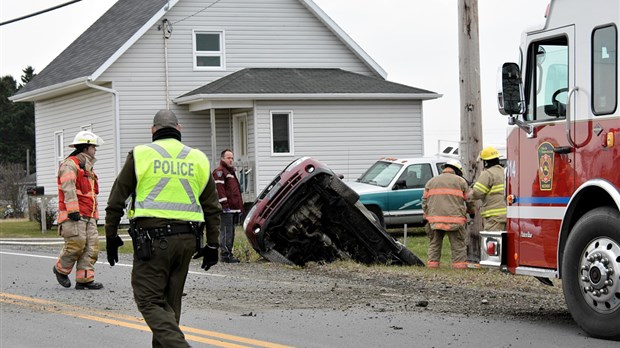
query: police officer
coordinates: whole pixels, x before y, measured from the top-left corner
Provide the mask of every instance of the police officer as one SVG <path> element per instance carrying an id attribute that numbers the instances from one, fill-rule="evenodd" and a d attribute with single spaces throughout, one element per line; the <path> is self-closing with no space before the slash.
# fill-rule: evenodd
<path id="1" fill-rule="evenodd" d="M 79 290 L 97 290 L 103 288 L 102 284 L 94 281 L 95 274 L 94 266 L 98 259 L 99 245 L 97 226 L 98 214 L 97 196 L 99 192 L 98 179 L 93 169 L 95 158 L 96 148 L 103 144 L 103 140 L 91 131 L 79 131 L 69 146 L 76 149 L 59 165 L 57 181 L 58 185 L 58 215 L 59 233 L 64 239 L 64 246 L 53 268 L 53 272 L 61 286 L 68 288 L 72 285 L 68 276 L 71 272 L 73 267 L 76 266 L 76 272 L 75 276 L 76 284 L 75 288 Z"/>
<path id="2" fill-rule="evenodd" d="M 480 214 L 483 219 L 483 230 L 488 231 L 505 231 L 506 227 L 506 216 L 507 210 L 504 190 L 505 182 L 504 168 L 500 165 L 499 154 L 496 148 L 489 146 L 483 149 L 479 156 L 479 160 L 482 160 L 484 169 L 475 183 L 471 191 L 471 200 L 481 200 L 482 204 L 480 210 Z"/>
<path id="3" fill-rule="evenodd" d="M 465 225 L 467 221 L 466 213 L 473 214 L 473 204 L 468 201 L 469 186 L 467 182 L 462 176 L 462 164 L 457 160 L 450 158 L 443 167 L 443 173 L 426 182 L 422 205 L 425 220 L 427 220 L 426 231 L 429 239 L 427 268 L 439 268 L 444 235 L 448 235 L 451 247 L 452 268 L 459 269 L 467 268 L 467 253 Z"/>
<path id="4" fill-rule="evenodd" d="M 210 179 L 210 168 L 209 161 L 205 153 L 182 144 L 180 128 L 176 115 L 171 110 L 161 110 L 155 115 L 151 129 L 153 143 L 137 146 L 129 154 L 123 167 L 113 185 L 106 210 L 106 234 L 108 261 L 112 267 L 118 260 L 118 249 L 123 243 L 117 232 L 127 197 L 132 197 L 130 211 L 130 230 L 134 246 L 134 256 L 131 282 L 137 306 L 153 334 L 152 347 L 190 347 L 179 327 L 183 290 L 192 256 L 196 252 L 194 258 L 203 257 L 202 268 L 207 270 L 218 262 L 218 243 L 221 207 L 219 203 L 214 181 Z M 197 237 L 202 235 L 202 228 L 206 224 L 206 244 L 203 248 Z"/>

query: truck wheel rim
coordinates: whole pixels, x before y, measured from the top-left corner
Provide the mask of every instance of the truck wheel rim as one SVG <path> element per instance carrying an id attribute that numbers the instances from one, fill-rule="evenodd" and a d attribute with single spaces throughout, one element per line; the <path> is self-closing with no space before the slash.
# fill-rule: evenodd
<path id="1" fill-rule="evenodd" d="M 586 302 L 591 308 L 600 313 L 610 313 L 619 309 L 620 305 L 620 246 L 614 240 L 604 237 L 595 239 L 588 244 L 581 257 L 579 267 L 582 294 Z"/>

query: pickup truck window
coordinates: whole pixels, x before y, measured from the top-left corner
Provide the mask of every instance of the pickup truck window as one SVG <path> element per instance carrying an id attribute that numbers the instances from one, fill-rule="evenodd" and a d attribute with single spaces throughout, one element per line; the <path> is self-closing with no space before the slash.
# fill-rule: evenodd
<path id="1" fill-rule="evenodd" d="M 383 187 L 387 187 L 396 175 L 399 172 L 403 165 L 401 164 L 389 162 L 378 161 L 365 172 L 358 180 L 358 181 L 363 183 L 375 185 Z"/>
<path id="2" fill-rule="evenodd" d="M 408 166 L 399 178 L 398 183 L 404 183 L 404 187 L 400 187 L 402 188 L 410 189 L 417 188 L 423 188 L 427 181 L 433 176 L 431 166 L 429 163 L 424 163 L 422 164 L 416 164 Z"/>

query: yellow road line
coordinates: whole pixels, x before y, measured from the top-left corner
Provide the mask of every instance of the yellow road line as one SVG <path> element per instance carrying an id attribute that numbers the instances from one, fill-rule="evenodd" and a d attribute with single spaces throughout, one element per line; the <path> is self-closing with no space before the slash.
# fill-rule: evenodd
<path id="1" fill-rule="evenodd" d="M 29 308 L 34 310 L 52 312 L 58 314 L 80 318 L 141 331 L 150 332 L 150 330 L 142 318 L 120 314 L 104 312 L 57 302 L 18 295 L 6 293 L 0 293 L 0 302 L 6 303 Z M 209 344 L 214 346 L 230 348 L 239 348 L 255 346 L 269 348 L 289 348 L 289 346 L 227 334 L 185 326 L 181 326 L 182 331 L 195 334 L 196 335 L 185 335 L 187 340 Z M 250 346 L 235 344 L 233 342 L 251 345 Z M 232 342 L 226 342 L 221 340 L 232 341 Z"/>

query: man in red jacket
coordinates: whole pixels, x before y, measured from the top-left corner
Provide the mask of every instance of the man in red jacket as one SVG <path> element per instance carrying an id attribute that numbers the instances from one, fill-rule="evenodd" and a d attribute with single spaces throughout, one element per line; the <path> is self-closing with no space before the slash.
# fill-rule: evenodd
<path id="1" fill-rule="evenodd" d="M 231 149 L 226 149 L 221 152 L 220 162 L 213 172 L 213 176 L 215 181 L 220 203 L 222 207 L 220 234 L 220 257 L 222 262 L 229 263 L 238 263 L 239 261 L 233 254 L 233 249 L 235 229 L 235 225 L 239 222 L 239 218 L 243 208 L 240 185 L 235 173 L 235 168 L 233 167 L 234 155 Z"/>
<path id="2" fill-rule="evenodd" d="M 97 227 L 98 213 L 97 196 L 99 192 L 98 179 L 93 169 L 95 158 L 96 147 L 103 144 L 103 140 L 91 131 L 80 131 L 69 146 L 76 149 L 60 164 L 58 175 L 58 215 L 59 233 L 64 238 L 65 244 L 53 268 L 53 272 L 61 286 L 68 288 L 72 285 L 68 276 L 71 272 L 73 267 L 76 266 L 76 290 L 97 290 L 103 288 L 102 284 L 94 281 L 95 274 L 94 266 L 98 258 L 99 244 Z"/>

